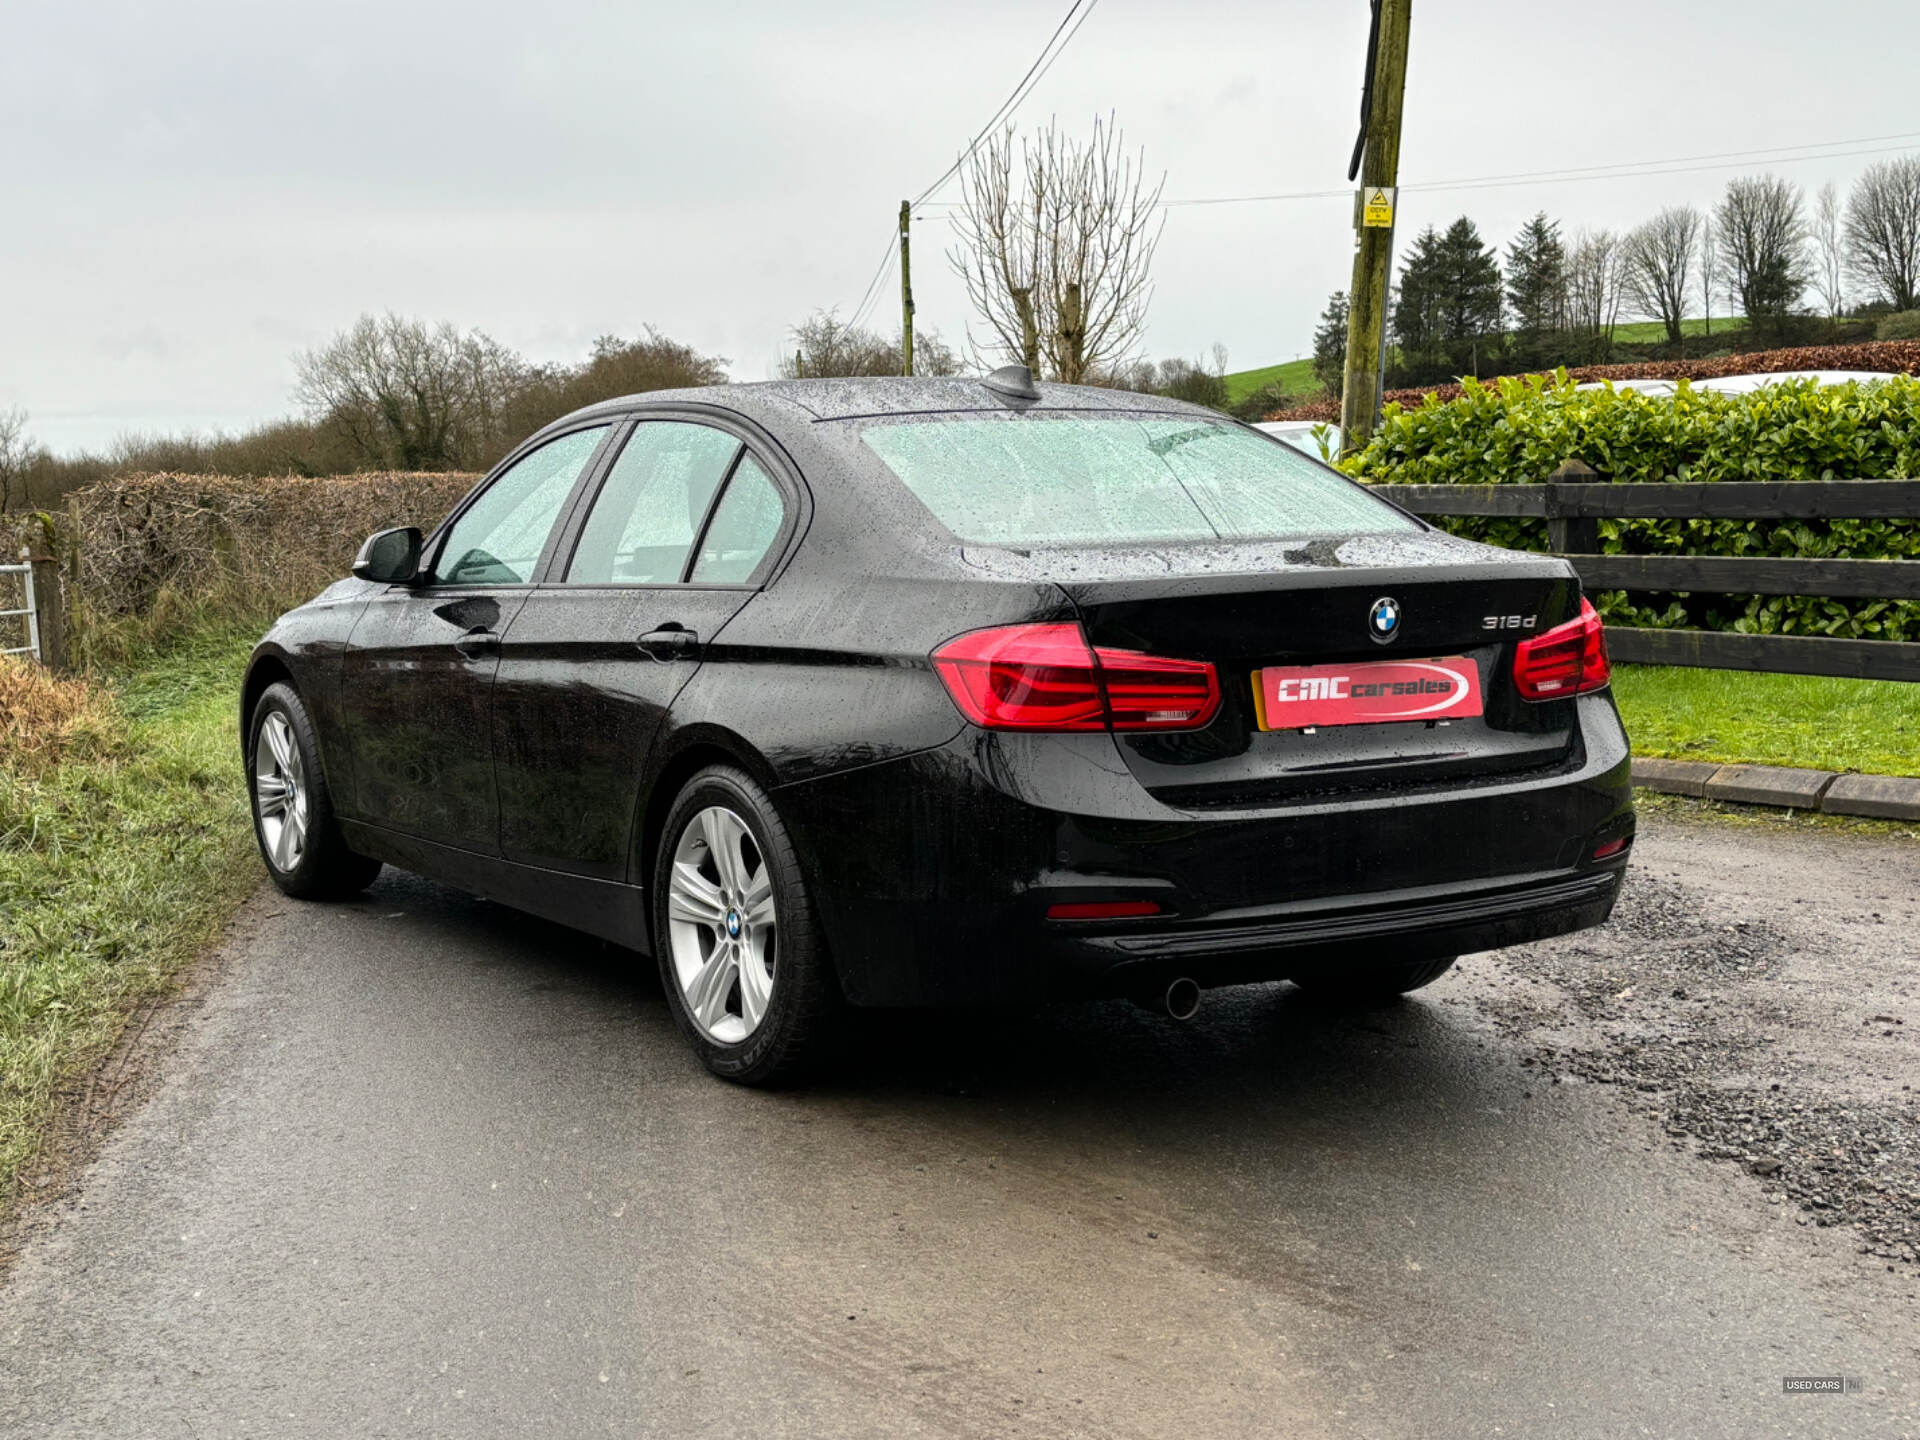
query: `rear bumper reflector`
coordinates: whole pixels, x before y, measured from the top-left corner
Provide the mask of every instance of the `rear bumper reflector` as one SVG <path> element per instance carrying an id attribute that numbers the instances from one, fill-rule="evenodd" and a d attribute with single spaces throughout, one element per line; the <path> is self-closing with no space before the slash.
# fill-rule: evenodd
<path id="1" fill-rule="evenodd" d="M 1090 920 L 1146 917 L 1162 913 L 1162 908 L 1157 902 L 1141 900 L 1098 902 L 1060 903 L 1049 906 L 1045 917 L 1050 920 Z"/>

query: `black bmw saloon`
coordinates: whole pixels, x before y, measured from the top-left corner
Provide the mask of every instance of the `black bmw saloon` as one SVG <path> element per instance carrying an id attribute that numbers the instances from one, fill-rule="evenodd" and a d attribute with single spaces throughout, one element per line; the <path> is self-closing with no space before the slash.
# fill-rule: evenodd
<path id="1" fill-rule="evenodd" d="M 367 540 L 348 577 L 278 620 L 253 653 L 242 696 L 244 758 L 260 847 L 272 880 L 292 897 L 354 895 L 391 863 L 655 956 L 675 1019 L 713 1072 L 747 1084 L 789 1079 L 819 1057 L 848 1009 L 1126 995 L 1190 1014 L 1202 987 L 1284 980 L 1349 1001 L 1383 1000 L 1434 981 L 1461 955 L 1594 926 L 1611 912 L 1633 837 L 1628 744 L 1613 702 L 1601 625 L 1566 561 L 1452 538 L 1284 444 L 1212 412 L 1155 396 L 1042 383 L 1015 366 L 983 378 L 814 380 L 654 393 L 597 405 L 549 425 L 507 458 L 432 532 L 389 530 Z"/>

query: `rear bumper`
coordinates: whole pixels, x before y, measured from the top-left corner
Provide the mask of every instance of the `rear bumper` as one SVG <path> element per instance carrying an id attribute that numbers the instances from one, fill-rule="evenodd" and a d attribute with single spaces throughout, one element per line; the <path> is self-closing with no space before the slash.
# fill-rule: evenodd
<path id="1" fill-rule="evenodd" d="M 886 763 L 780 788 L 774 795 L 799 847 L 848 999 L 863 1005 L 970 1004 L 1137 992 L 1183 974 L 1210 985 L 1273 979 L 1346 966 L 1407 962 L 1522 943 L 1604 922 L 1616 897 L 1626 856 L 1592 862 L 1596 842 L 1633 833 L 1628 748 L 1610 697 L 1583 697 L 1578 758 L 1553 773 L 1222 813 L 1169 810 L 1138 786 L 1106 736 L 993 736 L 970 730 L 945 746 Z M 1079 922 L 1047 919 L 1052 904 L 1111 899 L 1152 899 L 1162 912 L 1144 919 Z"/>
<path id="2" fill-rule="evenodd" d="M 1112 934 L 1051 944 L 1057 962 L 1070 966 L 1093 990 L 1114 993 L 1154 993 L 1176 976 L 1192 976 L 1204 986 L 1249 982 L 1382 964 L 1398 965 L 1520 944 L 1600 924 L 1610 915 L 1625 869 L 1618 867 L 1439 895 L 1369 897 L 1367 903 L 1278 915 L 1261 923 L 1185 927 L 1152 933 Z"/>

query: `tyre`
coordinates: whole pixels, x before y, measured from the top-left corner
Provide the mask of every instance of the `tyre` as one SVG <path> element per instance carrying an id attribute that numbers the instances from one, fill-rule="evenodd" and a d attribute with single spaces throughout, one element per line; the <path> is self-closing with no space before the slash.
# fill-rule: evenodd
<path id="1" fill-rule="evenodd" d="M 733 1082 L 762 1087 L 791 1082 L 813 1072 L 838 1037 L 844 1002 L 788 831 L 764 791 L 743 771 L 716 765 L 694 775 L 676 797 L 662 832 L 653 878 L 654 937 L 664 988 L 677 1023 L 711 1072 Z"/>
<path id="2" fill-rule="evenodd" d="M 296 690 L 284 683 L 275 683 L 263 693 L 250 718 L 247 751 L 249 785 L 256 838 L 272 881 L 286 895 L 303 899 L 342 899 L 361 892 L 378 875 L 382 863 L 351 851 L 339 832 L 311 720 Z"/>
<path id="3" fill-rule="evenodd" d="M 1291 977 L 1294 984 L 1313 997 L 1341 1004 L 1360 1006 L 1387 1004 L 1440 978 L 1452 968 L 1457 957 L 1442 957 L 1408 964 L 1358 967 L 1346 970 L 1312 973 Z"/>

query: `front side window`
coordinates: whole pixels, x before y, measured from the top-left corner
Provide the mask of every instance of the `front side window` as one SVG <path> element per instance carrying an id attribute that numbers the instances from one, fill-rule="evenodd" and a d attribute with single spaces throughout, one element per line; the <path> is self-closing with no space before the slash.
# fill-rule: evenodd
<path id="1" fill-rule="evenodd" d="M 566 573 L 569 584 L 668 584 L 680 581 L 697 534 L 718 488 L 741 447 L 737 438 L 710 426 L 680 421 L 647 421 L 636 426 L 596 498 Z"/>
<path id="2" fill-rule="evenodd" d="M 567 433 L 527 454 L 498 476 L 449 529 L 430 583 L 434 585 L 500 585 L 529 583 L 552 528 L 571 490 L 605 436 L 608 426 L 599 426 Z"/>
<path id="3" fill-rule="evenodd" d="M 751 455 L 741 457 L 703 538 L 691 578 L 695 583 L 744 584 L 752 575 L 778 535 L 784 518 L 784 505 L 778 488 Z"/>
<path id="4" fill-rule="evenodd" d="M 916 416 L 863 423 L 859 437 L 956 538 L 975 543 L 1030 546 L 1117 543 L 1235 541 L 1324 533 L 1380 533 L 1419 529 L 1417 523 L 1282 444 L 1233 424 L 1201 417 L 1113 414 Z"/>

